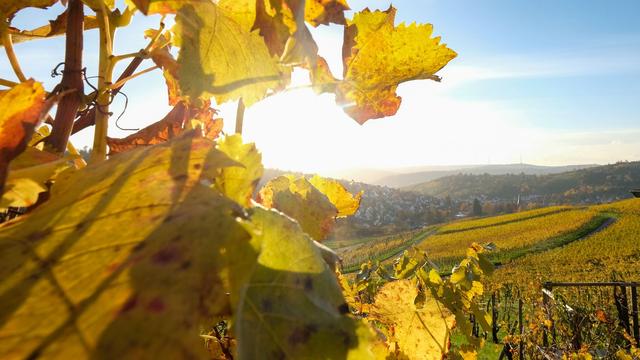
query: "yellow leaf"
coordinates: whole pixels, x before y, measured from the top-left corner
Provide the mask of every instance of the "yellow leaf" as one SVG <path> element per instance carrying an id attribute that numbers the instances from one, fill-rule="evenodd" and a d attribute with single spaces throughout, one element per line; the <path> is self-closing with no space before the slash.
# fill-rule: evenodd
<path id="1" fill-rule="evenodd" d="M 183 6 L 176 15 L 176 44 L 180 46 L 179 63 L 179 80 L 182 93 L 192 99 L 214 96 L 218 104 L 242 98 L 247 107 L 263 98 L 269 90 L 274 90 L 280 87 L 289 74 L 280 68 L 276 59 L 270 55 L 262 38 L 255 32 L 251 32 L 224 9 L 211 2 L 206 2 Z"/>
<path id="2" fill-rule="evenodd" d="M 0 339 L 0 358 L 31 358 L 77 359 L 99 357 L 110 359 L 137 358 L 207 358 L 198 333 L 215 315 L 229 315 L 229 300 L 225 293 L 238 293 L 257 257 L 257 251 L 250 244 L 250 236 L 235 219 L 240 207 L 209 186 L 221 168 L 234 164 L 207 139 L 186 136 L 168 143 L 133 151 L 59 177 L 51 192 L 51 198 L 20 222 L 0 227 Z"/>
<path id="3" fill-rule="evenodd" d="M 264 169 L 261 162 L 262 156 L 253 143 L 247 144 L 243 144 L 241 136 L 236 134 L 222 138 L 218 143 L 217 149 L 221 151 L 238 163 L 238 166 L 224 168 L 220 176 L 216 178 L 216 187 L 225 195 L 244 207 L 248 207 L 255 189 L 264 172 Z"/>
<path id="4" fill-rule="evenodd" d="M 54 20 L 50 20 L 48 25 L 44 25 L 31 30 L 20 30 L 13 28 L 9 28 L 9 33 L 11 34 L 12 42 L 17 43 L 33 40 L 54 37 L 63 35 L 66 33 L 67 17 L 68 12 L 65 11 Z M 95 16 L 85 16 L 84 21 L 84 31 L 98 28 L 98 22 Z M 0 46 L 4 46 L 1 43 Z"/>
<path id="5" fill-rule="evenodd" d="M 354 215 L 359 208 L 362 195 L 362 191 L 354 196 L 340 183 L 336 180 L 323 178 L 316 175 L 309 180 L 311 184 L 328 198 L 338 211 L 338 217 L 344 217 Z"/>
<path id="6" fill-rule="evenodd" d="M 290 176 L 280 176 L 271 180 L 260 190 L 258 201 L 267 208 L 275 208 L 283 212 L 289 216 L 297 220 L 303 230 L 313 238 L 319 241 L 325 238 L 333 228 L 338 211 L 325 195 L 317 189 L 303 177 L 297 178 Z"/>
<path id="7" fill-rule="evenodd" d="M 12 162 L 6 183 L 7 188 L 0 201 L 0 208 L 15 207 L 28 207 L 35 204 L 38 199 L 39 194 L 47 190 L 46 184 L 51 180 L 55 179 L 56 175 L 65 169 L 73 166 L 74 156 L 67 156 L 63 158 L 54 154 L 38 150 L 32 147 L 28 147 L 25 151 Z"/>
<path id="8" fill-rule="evenodd" d="M 256 207 L 249 220 L 244 223 L 247 230 L 254 235 L 253 244 L 261 249 L 258 261 L 246 286 L 246 292 L 240 301 L 233 330 L 239 342 L 238 357 L 242 359 L 268 358 L 273 359 L 365 359 L 372 358 L 369 348 L 372 335 L 366 324 L 349 316 L 349 311 L 333 272 L 329 269 L 310 239 L 296 223 L 276 212 Z"/>
<path id="9" fill-rule="evenodd" d="M 372 12 L 367 9 L 355 14 L 345 30 L 343 48 L 344 80 L 338 85 L 337 94 L 338 102 L 345 105 L 345 112 L 361 124 L 370 119 L 378 118 L 395 114 L 402 100 L 396 93 L 397 84 L 411 80 L 426 79 L 438 79 L 434 74 L 455 57 L 456 53 L 440 43 L 440 37 L 432 38 L 432 25 L 401 24 L 394 27 L 396 9 L 391 7 L 386 11 L 376 11 Z"/>
<path id="10" fill-rule="evenodd" d="M 0 3 L 0 23 L 6 20 L 12 19 L 15 14 L 19 11 L 25 8 L 31 7 L 46 8 L 58 2 L 58 0 L 2 0 Z"/>
<path id="11" fill-rule="evenodd" d="M 416 286 L 409 280 L 399 280 L 385 284 L 378 292 L 375 297 L 375 301 L 371 308 L 370 318 L 381 322 L 388 329 L 389 343 L 395 347 L 401 358 L 414 359 L 440 359 L 447 353 L 449 346 L 449 334 L 455 318 L 436 300 L 427 294 L 423 305 L 419 310 L 413 302 L 418 294 Z"/>

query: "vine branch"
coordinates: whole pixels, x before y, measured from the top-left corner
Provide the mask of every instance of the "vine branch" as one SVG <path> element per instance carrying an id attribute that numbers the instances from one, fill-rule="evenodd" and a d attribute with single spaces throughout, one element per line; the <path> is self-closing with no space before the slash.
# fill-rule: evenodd
<path id="1" fill-rule="evenodd" d="M 237 110 L 236 115 L 236 120 L 235 133 L 240 134 L 242 134 L 243 122 L 244 121 L 245 105 L 242 98 L 240 98 L 238 102 Z"/>
<path id="2" fill-rule="evenodd" d="M 0 33 L 2 33 L 2 39 L 3 45 L 11 66 L 13 70 L 20 82 L 26 81 L 27 79 L 22 70 L 13 47 L 12 37 L 7 28 L 9 24 L 4 24 L 0 29 Z"/>
<path id="3" fill-rule="evenodd" d="M 50 146 L 55 152 L 63 153 L 67 147 L 68 140 L 72 130 L 74 121 L 78 110 L 82 102 L 82 97 L 84 92 L 84 88 L 82 74 L 82 63 L 84 20 L 84 5 L 81 0 L 70 0 L 68 4 L 68 9 L 66 37 L 65 62 L 61 84 L 61 90 L 64 91 L 72 89 L 73 92 L 63 97 L 58 106 L 51 133 L 47 138 L 45 142 L 45 146 Z"/>

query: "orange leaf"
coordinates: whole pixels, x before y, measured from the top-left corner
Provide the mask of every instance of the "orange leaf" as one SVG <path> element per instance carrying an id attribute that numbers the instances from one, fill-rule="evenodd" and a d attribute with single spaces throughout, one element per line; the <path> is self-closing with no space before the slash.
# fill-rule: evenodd
<path id="1" fill-rule="evenodd" d="M 0 194 L 3 193 L 4 184 L 7 176 L 9 164 L 12 160 L 25 150 L 28 142 L 32 135 L 36 126 L 42 119 L 50 107 L 45 98 L 45 92 L 41 84 L 31 80 L 25 82 L 17 85 L 8 91 L 4 92 L 0 94 L 0 137 Z"/>
<path id="2" fill-rule="evenodd" d="M 183 123 L 187 120 L 188 116 L 187 108 L 183 103 L 179 103 L 161 120 L 123 139 L 112 138 L 108 137 L 107 141 L 110 151 L 110 155 L 127 151 L 140 146 L 146 146 L 153 145 L 164 142 L 180 134 L 183 129 Z"/>

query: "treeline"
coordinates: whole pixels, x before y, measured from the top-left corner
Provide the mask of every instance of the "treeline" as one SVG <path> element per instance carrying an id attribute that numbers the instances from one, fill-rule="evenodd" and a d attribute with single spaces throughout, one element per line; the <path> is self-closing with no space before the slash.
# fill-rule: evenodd
<path id="1" fill-rule="evenodd" d="M 506 175 L 481 175 L 461 174 L 450 176 L 405 188 L 404 190 L 413 191 L 426 195 L 444 198 L 448 196 L 457 200 L 470 202 L 477 198 L 484 203 L 498 204 L 515 203 L 522 207 L 522 203 L 539 205 L 562 204 L 578 204 L 603 203 L 628 198 L 632 196 L 629 191 L 633 188 L 640 187 L 640 162 L 625 162 L 556 174 L 541 175 L 510 174 Z"/>

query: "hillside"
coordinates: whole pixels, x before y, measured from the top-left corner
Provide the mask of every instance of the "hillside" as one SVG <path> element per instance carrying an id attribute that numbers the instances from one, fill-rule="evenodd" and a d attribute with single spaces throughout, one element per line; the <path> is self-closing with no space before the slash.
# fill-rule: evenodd
<path id="1" fill-rule="evenodd" d="M 513 214 L 457 221 L 430 227 L 417 231 L 378 238 L 363 239 L 359 242 L 343 243 L 335 242 L 331 244 L 345 260 L 344 269 L 348 271 L 357 271 L 359 263 L 369 259 L 387 261 L 409 246 L 415 246 L 427 252 L 430 260 L 444 273 L 448 273 L 453 265 L 462 259 L 468 246 L 474 242 L 495 244 L 495 250 L 489 253 L 489 258 L 500 267 L 489 281 L 496 286 L 507 284 L 524 285 L 523 291 L 538 291 L 537 287 L 527 288 L 532 284 L 539 284 L 544 281 L 608 281 L 614 271 L 629 281 L 640 280 L 640 242 L 636 241 L 640 230 L 640 199 L 630 199 L 609 204 L 584 207 L 551 207 Z"/>
<path id="2" fill-rule="evenodd" d="M 453 175 L 416 185 L 402 188 L 403 190 L 412 191 L 426 195 L 438 197 L 444 197 L 449 196 L 454 199 L 463 200 L 471 200 L 475 198 L 491 201 L 515 201 L 518 197 L 522 200 L 543 205 L 550 204 L 570 203 L 575 204 L 609 202 L 632 197 L 628 190 L 640 186 L 640 162 L 624 162 L 555 174 L 541 175 L 514 174 L 500 175 L 481 174 L 483 175 L 463 174 Z"/>
<path id="3" fill-rule="evenodd" d="M 375 184 L 400 188 L 459 174 L 478 175 L 486 174 L 493 175 L 519 174 L 523 173 L 529 175 L 538 175 L 555 174 L 593 167 L 598 165 L 578 165 L 556 166 L 543 166 L 527 164 L 501 164 L 497 165 L 481 165 L 453 166 L 431 167 L 427 169 L 415 172 L 402 173 L 381 177 L 372 183 Z"/>

